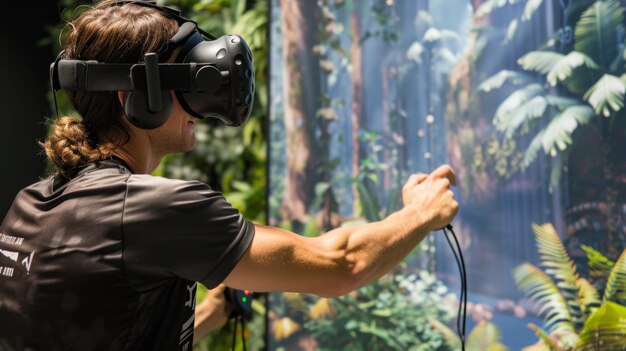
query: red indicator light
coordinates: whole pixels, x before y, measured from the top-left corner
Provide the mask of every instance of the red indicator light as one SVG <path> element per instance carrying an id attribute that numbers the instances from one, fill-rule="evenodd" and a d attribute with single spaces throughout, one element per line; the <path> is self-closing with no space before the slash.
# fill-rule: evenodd
<path id="1" fill-rule="evenodd" d="M 244 294 L 247 295 L 251 294 L 250 293 L 249 290 L 244 290 Z"/>

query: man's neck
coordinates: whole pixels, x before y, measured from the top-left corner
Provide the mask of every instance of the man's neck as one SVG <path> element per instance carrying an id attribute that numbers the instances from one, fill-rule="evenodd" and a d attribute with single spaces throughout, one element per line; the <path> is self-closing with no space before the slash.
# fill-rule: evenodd
<path id="1" fill-rule="evenodd" d="M 121 148 L 114 151 L 113 154 L 114 155 L 122 160 L 129 166 L 131 171 L 136 174 L 149 174 L 153 172 L 161 161 L 161 158 L 155 159 L 151 157 L 138 157 L 128 152 L 122 148 Z"/>
<path id="2" fill-rule="evenodd" d="M 157 154 L 152 148 L 148 139 L 144 140 L 140 137 L 134 137 L 126 144 L 116 149 L 112 154 L 124 161 L 131 169 L 132 172 L 136 174 L 150 174 L 156 169 L 164 155 Z"/>

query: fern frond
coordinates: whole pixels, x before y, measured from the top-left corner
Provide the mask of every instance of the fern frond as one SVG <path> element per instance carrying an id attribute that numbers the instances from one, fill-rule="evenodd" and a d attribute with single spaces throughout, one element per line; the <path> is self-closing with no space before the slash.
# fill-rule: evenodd
<path id="1" fill-rule="evenodd" d="M 598 251 L 589 246 L 585 245 L 581 245 L 581 248 L 585 251 L 586 255 L 591 277 L 597 282 L 606 282 L 611 270 L 615 264 L 615 263 Z M 602 292 L 604 289 L 604 283 L 601 290 Z"/>
<path id="2" fill-rule="evenodd" d="M 609 275 L 602 300 L 604 303 L 612 301 L 626 306 L 626 248 L 619 257 Z M 626 320 L 626 315 L 624 317 Z"/>
<path id="3" fill-rule="evenodd" d="M 579 298 L 581 305 L 583 316 L 584 321 L 600 306 L 601 302 L 598 292 L 590 282 L 583 278 L 577 279 L 577 284 L 579 288 Z"/>
<path id="4" fill-rule="evenodd" d="M 547 332 L 533 323 L 528 323 L 528 328 L 534 331 L 535 335 L 540 339 L 536 344 L 523 348 L 522 351 L 554 351 L 558 349 L 558 346 L 554 340 L 550 336 Z"/>
<path id="5" fill-rule="evenodd" d="M 467 346 L 468 350 L 477 350 L 475 351 L 484 350 L 502 350 L 503 345 L 499 343 L 501 336 L 500 332 L 496 326 L 492 323 L 481 321 L 473 328 L 467 339 Z"/>
<path id="6" fill-rule="evenodd" d="M 541 265 L 546 268 L 546 273 L 555 278 L 558 287 L 563 297 L 567 303 L 570 314 L 575 327 L 578 326 L 582 327 L 583 322 L 579 300 L 579 288 L 576 283 L 579 277 L 576 271 L 576 267 L 570 258 L 557 232 L 551 223 L 541 225 L 533 224 L 532 229 L 535 235 L 541 260 Z"/>
<path id="7" fill-rule="evenodd" d="M 574 327 L 572 317 L 567 303 L 557 286 L 551 278 L 537 267 L 528 263 L 524 263 L 515 268 L 513 272 L 514 279 L 519 288 L 532 300 L 536 301 L 541 306 L 539 314 L 543 316 L 547 327 L 552 331 L 574 332 Z"/>

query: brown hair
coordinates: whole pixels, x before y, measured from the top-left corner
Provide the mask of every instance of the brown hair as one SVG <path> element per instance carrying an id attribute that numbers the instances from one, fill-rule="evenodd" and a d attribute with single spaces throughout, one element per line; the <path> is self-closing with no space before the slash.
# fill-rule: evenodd
<path id="1" fill-rule="evenodd" d="M 66 58 L 112 63 L 134 63 L 141 62 L 145 53 L 158 51 L 178 30 L 178 23 L 157 9 L 126 3 L 117 3 L 117 0 L 105 0 L 82 12 L 72 21 L 67 24 L 64 48 Z M 43 145 L 46 154 L 56 167 L 57 172 L 64 174 L 81 165 L 102 159 L 110 158 L 113 150 L 127 142 L 130 136 L 123 123 L 124 111 L 119 101 L 117 91 L 107 92 L 80 92 L 68 92 L 71 104 L 82 117 L 82 121 L 73 117 L 63 117 L 58 119 L 51 125 L 50 132 Z"/>

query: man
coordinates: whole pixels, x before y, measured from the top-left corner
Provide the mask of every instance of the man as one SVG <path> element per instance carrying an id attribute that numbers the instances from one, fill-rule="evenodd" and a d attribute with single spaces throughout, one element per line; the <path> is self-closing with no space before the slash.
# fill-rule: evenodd
<path id="1" fill-rule="evenodd" d="M 326 297 L 343 295 L 376 279 L 393 269 L 429 232 L 448 225 L 459 209 L 449 185 L 455 185 L 455 175 L 449 166 L 442 166 L 429 175 L 413 174 L 402 189 L 403 208 L 379 222 L 335 229 L 320 237 L 306 238 L 285 230 L 249 223 L 217 192 L 201 182 L 166 179 L 149 175 L 167 153 L 192 150 L 195 142 L 194 129 L 198 100 L 177 89 L 161 96 L 167 106 L 161 122 L 146 127 L 153 115 L 135 111 L 148 105 L 158 113 L 153 95 L 144 96 L 131 89 L 89 90 L 86 78 L 63 83 L 75 86 L 68 96 L 83 120 L 64 116 L 55 122 L 43 147 L 56 168 L 56 174 L 19 192 L 0 229 L 0 347 L 11 349 L 105 349 L 120 350 L 191 349 L 194 332 L 195 291 L 198 280 L 211 289 L 221 285 L 256 291 L 289 291 L 311 293 Z M 196 61 L 185 64 L 199 41 L 190 42 L 197 31 L 168 10 L 140 3 L 106 0 L 87 10 L 69 24 L 63 58 L 103 63 L 132 64 L 143 61 L 148 86 L 154 52 L 164 61 L 183 63 L 179 67 L 201 71 Z M 88 64 L 69 60 L 70 74 L 83 74 Z M 215 325 L 223 322 L 224 309 L 215 315 Z M 220 306 L 219 289 L 212 305 Z M 121 76 L 136 78 L 132 72 Z M 228 41 L 237 46 L 237 38 Z"/>

